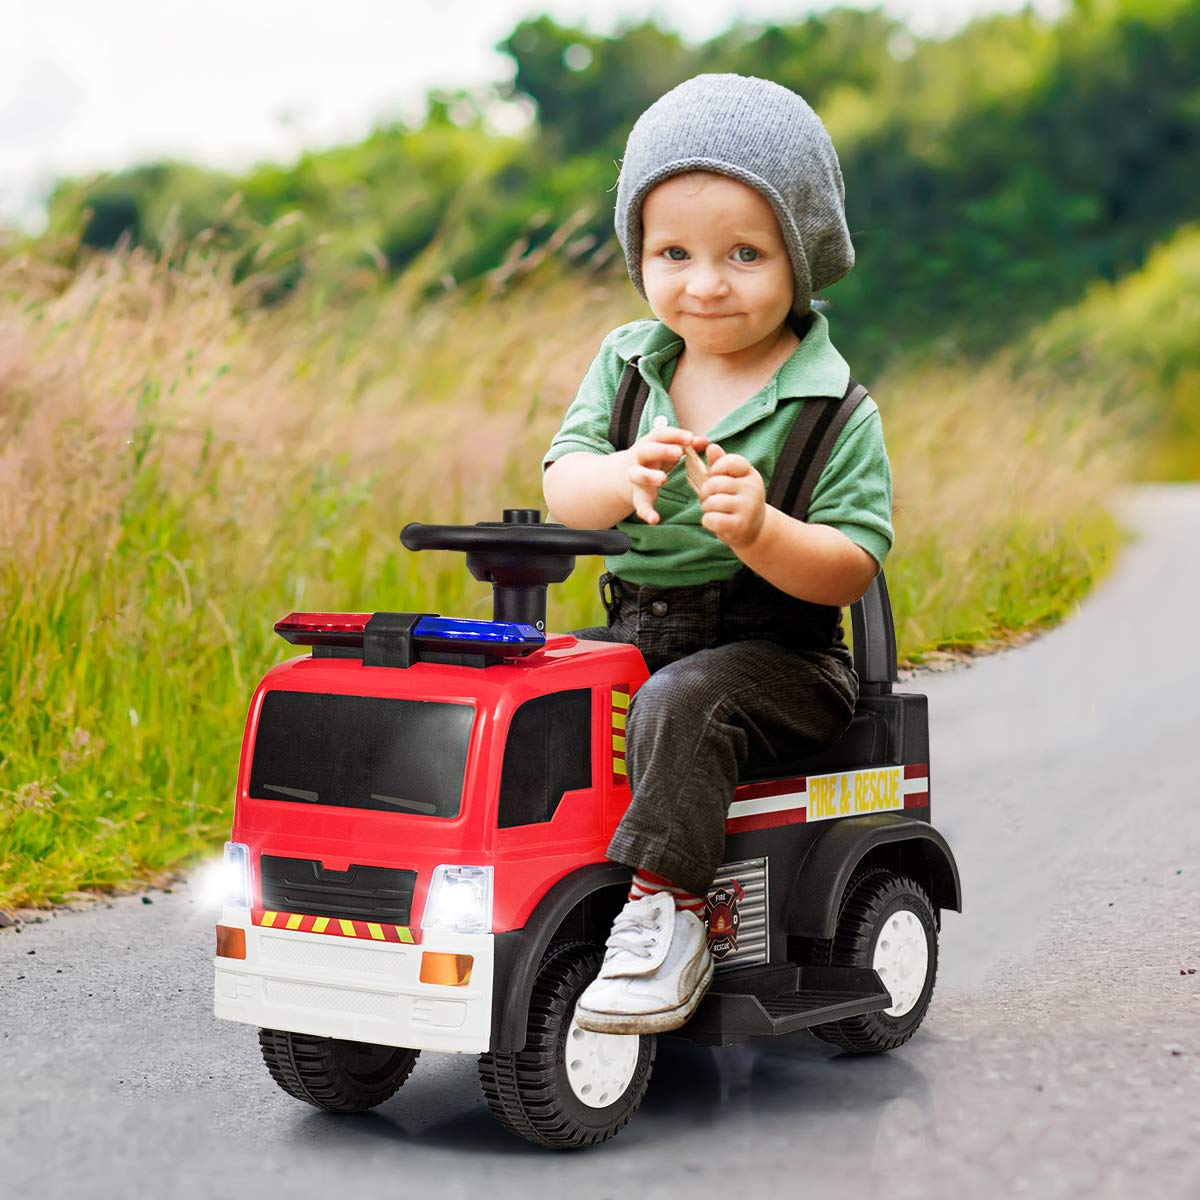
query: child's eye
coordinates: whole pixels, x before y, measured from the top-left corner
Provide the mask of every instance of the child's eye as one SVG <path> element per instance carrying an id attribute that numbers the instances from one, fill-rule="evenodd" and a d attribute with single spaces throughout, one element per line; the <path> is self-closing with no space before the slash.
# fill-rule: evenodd
<path id="1" fill-rule="evenodd" d="M 671 246 L 666 248 L 663 252 L 670 261 L 683 261 L 686 257 L 686 251 L 682 248 L 678 246 Z"/>
<path id="2" fill-rule="evenodd" d="M 753 262 L 759 257 L 759 253 L 755 248 L 748 246 L 740 246 L 735 251 L 735 255 L 740 262 Z"/>

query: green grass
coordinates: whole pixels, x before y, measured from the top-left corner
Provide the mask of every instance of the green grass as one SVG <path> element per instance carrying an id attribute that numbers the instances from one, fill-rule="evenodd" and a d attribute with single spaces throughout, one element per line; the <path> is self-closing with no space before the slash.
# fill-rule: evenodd
<path id="1" fill-rule="evenodd" d="M 490 615 L 490 588 L 471 579 L 457 554 L 403 552 L 398 531 L 409 520 L 455 523 L 498 518 L 502 506 L 541 506 L 539 459 L 604 332 L 644 312 L 628 287 L 561 277 L 551 262 L 507 292 L 458 294 L 418 307 L 403 283 L 347 315 L 302 296 L 284 309 L 254 309 L 220 264 L 185 256 L 173 270 L 137 252 L 98 259 L 67 276 L 26 261 L 0 269 L 0 833 L 0 908 L 55 903 L 80 890 L 120 889 L 161 878 L 218 846 L 228 832 L 240 742 L 251 691 L 260 674 L 291 651 L 272 632 L 273 621 L 293 610 L 429 609 L 466 616 Z M 1131 449 L 1094 410 L 1085 383 L 1043 378 L 1027 384 L 999 363 L 881 379 L 872 390 L 882 408 L 896 482 L 896 548 L 887 565 L 902 657 L 913 662 L 940 648 L 987 644 L 1064 618 L 1114 559 L 1120 533 L 1104 508 L 1116 483 L 1129 476 Z M 599 622 L 598 560 L 581 560 L 573 577 L 550 593 L 550 627 L 565 630 Z"/>

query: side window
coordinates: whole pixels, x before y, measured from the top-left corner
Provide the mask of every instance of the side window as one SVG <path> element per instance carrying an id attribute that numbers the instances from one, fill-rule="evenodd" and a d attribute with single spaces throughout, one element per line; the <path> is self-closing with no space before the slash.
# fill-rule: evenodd
<path id="1" fill-rule="evenodd" d="M 521 705 L 511 721 L 504 757 L 500 790 L 498 823 L 500 828 L 548 822 L 552 819 L 564 792 L 590 786 L 592 773 L 591 754 L 591 689 L 577 689 L 536 698 Z"/>

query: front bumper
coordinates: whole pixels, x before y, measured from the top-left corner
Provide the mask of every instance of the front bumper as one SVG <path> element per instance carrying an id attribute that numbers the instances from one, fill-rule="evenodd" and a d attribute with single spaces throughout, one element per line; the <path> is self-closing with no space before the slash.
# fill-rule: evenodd
<path id="1" fill-rule="evenodd" d="M 214 1013 L 217 1017 L 280 1030 L 384 1045 L 477 1054 L 490 1049 L 494 968 L 494 935 L 435 934 L 419 945 L 374 942 L 254 925 L 247 909 L 224 909 L 220 924 L 245 930 L 246 959 L 214 957 L 215 981 Z M 469 981 L 460 987 L 420 982 L 422 953 L 429 951 L 471 955 L 474 959 Z"/>

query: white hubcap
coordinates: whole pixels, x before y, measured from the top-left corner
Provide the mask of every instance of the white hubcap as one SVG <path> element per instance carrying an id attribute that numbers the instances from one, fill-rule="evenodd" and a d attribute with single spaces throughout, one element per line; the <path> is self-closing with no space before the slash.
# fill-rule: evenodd
<path id="1" fill-rule="evenodd" d="M 564 1049 L 566 1073 L 572 1092 L 584 1104 L 593 1108 L 604 1108 L 617 1101 L 632 1081 L 638 1061 L 640 1037 L 635 1034 L 601 1034 L 581 1029 L 572 1014 Z"/>
<path id="2" fill-rule="evenodd" d="M 893 1006 L 883 1011 L 889 1016 L 896 1017 L 905 1015 L 916 1005 L 924 989 L 929 966 L 929 951 L 925 929 L 917 915 L 909 910 L 901 909 L 889 914 L 879 933 L 874 952 L 872 964 L 893 998 Z"/>

